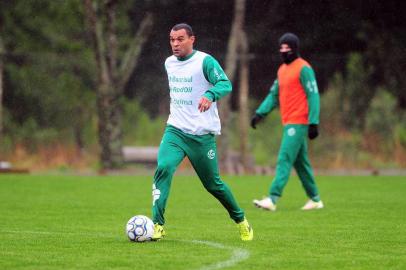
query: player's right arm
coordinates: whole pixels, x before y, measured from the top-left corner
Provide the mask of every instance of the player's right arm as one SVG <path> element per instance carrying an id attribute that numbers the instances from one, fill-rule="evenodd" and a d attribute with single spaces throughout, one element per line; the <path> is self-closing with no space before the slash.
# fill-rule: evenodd
<path id="1" fill-rule="evenodd" d="M 278 80 L 276 79 L 271 87 L 268 95 L 267 96 L 260 105 L 256 111 L 256 114 L 262 116 L 260 117 L 264 117 L 269 113 L 276 107 L 279 105 L 279 87 Z"/>

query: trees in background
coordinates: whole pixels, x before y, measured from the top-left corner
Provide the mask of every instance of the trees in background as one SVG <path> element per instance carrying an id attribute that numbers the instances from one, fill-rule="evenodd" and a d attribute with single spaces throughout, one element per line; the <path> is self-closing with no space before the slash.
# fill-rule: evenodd
<path id="1" fill-rule="evenodd" d="M 93 100 L 92 81 L 94 66 L 91 60 L 91 51 L 83 40 L 84 32 L 79 0 L 63 1 L 48 1 L 44 0 L 32 1 L 17 0 L 15 1 L 3 1 L 0 11 L 1 35 L 4 47 L 3 60 L 4 67 L 3 86 L 3 113 L 4 135 L 2 139 L 2 144 L 24 144 L 30 147 L 38 143 L 50 145 L 54 142 L 62 139 L 69 143 L 73 140 L 79 149 L 83 147 L 84 132 L 91 125 L 93 114 Z"/>
<path id="2" fill-rule="evenodd" d="M 3 73 L 2 108 L 0 118 L 3 128 L 1 146 L 22 143 L 28 146 L 56 141 L 73 142 L 79 150 L 89 145 L 97 145 L 97 136 L 101 147 L 101 162 L 104 167 L 113 167 L 121 163 L 120 97 L 126 96 L 131 102 L 136 100 L 146 115 L 153 117 L 167 114 L 167 85 L 163 64 L 164 59 L 170 54 L 168 39 L 169 28 L 181 21 L 192 25 L 197 36 L 196 48 L 211 53 L 218 59 L 233 82 L 235 91 L 219 107 L 232 115 L 247 108 L 247 102 L 256 103 L 267 94 L 279 64 L 277 40 L 282 33 L 289 31 L 297 33 L 301 39 L 301 51 L 304 57 L 310 60 L 315 69 L 322 94 L 328 98 L 330 89 L 338 101 L 337 108 L 343 128 L 359 132 L 371 132 L 379 117 L 371 111 L 382 108 L 376 101 L 380 97 L 388 99 L 382 92 L 389 92 L 395 103 L 391 104 L 400 116 L 406 107 L 406 82 L 403 78 L 406 60 L 406 24 L 402 17 L 405 3 L 395 0 L 371 1 L 367 4 L 347 0 L 337 2 L 311 1 L 300 7 L 296 1 L 247 1 L 244 12 L 233 9 L 243 0 L 204 0 L 196 1 L 166 0 L 108 1 L 84 0 L 55 1 L 43 0 L 1 1 L 0 16 L 0 35 L 4 50 L 0 45 L 0 78 Z M 222 116 L 224 126 L 221 146 L 229 150 L 219 152 L 229 154 L 231 149 L 239 149 L 239 142 L 246 129 L 247 117 L 245 111 L 240 118 Z M 251 59 L 249 72 L 243 68 L 244 54 L 238 39 L 244 29 Z M 405 137 L 402 124 L 393 129 L 398 145 L 404 145 Z M 148 17 L 151 2 L 155 13 L 154 24 L 144 27 Z M 146 34 L 150 34 L 153 41 L 140 52 Z M 242 145 L 240 153 L 252 152 L 252 146 Z M 243 88 L 249 86 L 249 99 Z M 232 167 L 234 161 L 229 159 L 227 167 Z M 324 121 L 325 128 L 333 123 Z M 330 119 L 339 118 L 332 114 Z"/>

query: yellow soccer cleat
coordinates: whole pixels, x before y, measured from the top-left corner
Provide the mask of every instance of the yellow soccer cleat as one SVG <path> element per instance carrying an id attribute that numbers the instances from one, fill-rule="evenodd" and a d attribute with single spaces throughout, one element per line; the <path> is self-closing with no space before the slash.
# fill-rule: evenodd
<path id="1" fill-rule="evenodd" d="M 152 238 L 153 241 L 157 241 L 163 238 L 166 234 L 162 225 L 156 224 L 154 224 L 154 233 L 152 237 Z"/>
<path id="2" fill-rule="evenodd" d="M 243 218 L 245 219 L 241 222 L 237 224 L 237 225 L 239 229 L 240 235 L 242 241 L 251 241 L 253 238 L 253 230 L 249 223 L 248 222 L 246 218 Z"/>

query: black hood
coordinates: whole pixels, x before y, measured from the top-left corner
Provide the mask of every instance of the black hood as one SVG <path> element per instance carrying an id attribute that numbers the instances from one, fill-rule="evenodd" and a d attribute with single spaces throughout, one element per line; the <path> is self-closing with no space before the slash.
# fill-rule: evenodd
<path id="1" fill-rule="evenodd" d="M 281 53 L 281 57 L 284 63 L 288 64 L 295 60 L 295 59 L 299 57 L 299 39 L 295 34 L 291 33 L 285 33 L 280 37 L 279 41 L 279 45 L 280 47 L 282 44 L 286 44 L 291 48 L 291 52 L 287 52 Z"/>
<path id="2" fill-rule="evenodd" d="M 298 53 L 299 51 L 299 39 L 295 34 L 291 33 L 286 33 L 282 35 L 279 40 L 279 46 L 281 46 L 283 44 L 288 44 L 292 51 Z"/>

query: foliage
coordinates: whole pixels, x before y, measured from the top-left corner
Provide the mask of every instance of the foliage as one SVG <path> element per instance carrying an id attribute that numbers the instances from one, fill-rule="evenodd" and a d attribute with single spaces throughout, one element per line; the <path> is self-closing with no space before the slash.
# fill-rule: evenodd
<path id="1" fill-rule="evenodd" d="M 375 87 L 369 85 L 368 80 L 371 73 L 371 69 L 365 66 L 362 55 L 358 53 L 351 53 L 349 56 L 343 80 L 341 81 L 342 85 L 339 85 L 341 110 L 343 114 L 343 123 L 347 128 L 362 130 L 365 123 L 365 115 L 375 91 Z"/>
<path id="2" fill-rule="evenodd" d="M 161 116 L 155 118 L 151 118 L 145 110 L 136 100 L 126 100 L 124 103 L 124 117 L 123 122 L 124 144 L 128 145 L 147 146 L 158 146 L 162 137 L 166 123 L 166 118 Z"/>
<path id="3" fill-rule="evenodd" d="M 5 106 L 9 115 L 6 120 L 5 127 L 6 136 L 12 137 L 15 144 L 21 141 L 29 142 L 33 145 L 47 143 L 51 140 L 68 140 L 74 136 L 68 135 L 76 132 L 78 142 L 83 135 L 82 132 L 91 120 L 94 110 L 94 95 L 91 89 L 92 85 L 93 67 L 90 52 L 85 43 L 79 38 L 83 33 L 82 22 L 78 16 L 78 1 L 20 1 L 7 2 L 7 9 L 2 11 L 2 16 L 7 56 L 5 66 Z"/>
<path id="4" fill-rule="evenodd" d="M 396 163 L 394 154 L 395 146 L 400 153 L 404 153 L 404 146 L 402 149 L 402 138 L 404 122 L 402 112 L 397 106 L 396 100 L 385 88 L 377 88 L 377 93 L 371 100 L 370 105 L 365 113 L 365 127 L 361 130 L 344 124 L 350 122 L 347 118 L 358 118 L 344 110 L 337 100 L 343 100 L 340 91 L 343 84 L 343 76 L 340 74 L 336 74 L 332 83 L 321 99 L 321 134 L 316 143 L 312 145 L 311 149 L 315 154 L 314 160 L 321 160 L 317 162 L 319 166 L 324 167 L 329 163 L 328 167 L 334 167 L 338 168 L 343 167 L 374 167 L 397 166 L 402 166 L 403 160 L 399 165 L 395 165 Z"/>
<path id="5" fill-rule="evenodd" d="M 342 97 L 342 86 L 344 85 L 344 81 L 343 77 L 341 73 L 335 73 L 330 83 L 332 84 L 329 87 L 320 98 L 320 123 L 323 128 L 328 134 L 330 136 L 332 136 L 344 128 L 344 122 L 343 118 L 345 117 L 342 108 L 343 107 L 341 99 Z"/>
<path id="6" fill-rule="evenodd" d="M 279 112 L 280 111 L 276 110 L 271 113 L 258 125 L 256 130 L 250 130 L 249 135 L 249 141 L 251 148 L 251 153 L 255 159 L 255 163 L 259 165 L 270 166 L 275 167 L 276 162 L 280 144 L 282 136 L 282 127 L 281 120 L 279 116 Z"/>
<path id="7" fill-rule="evenodd" d="M 384 89 L 379 89 L 377 93 L 373 99 L 370 107 L 367 113 L 366 123 L 365 130 L 369 133 L 373 133 L 378 135 L 382 138 L 388 137 L 389 138 L 393 138 L 394 129 L 399 121 L 400 120 L 398 115 L 396 112 L 396 100 L 393 95 L 388 92 Z"/>
<path id="8" fill-rule="evenodd" d="M 406 149 L 406 115 L 404 112 L 401 118 L 401 120 L 395 127 L 395 139 L 398 143 L 398 145 Z"/>

